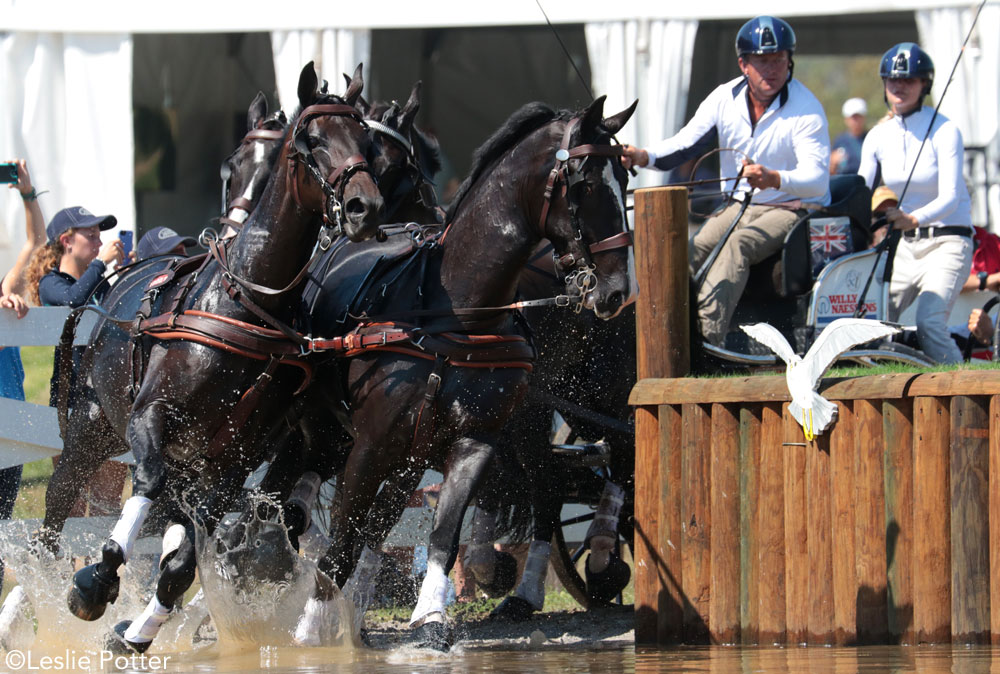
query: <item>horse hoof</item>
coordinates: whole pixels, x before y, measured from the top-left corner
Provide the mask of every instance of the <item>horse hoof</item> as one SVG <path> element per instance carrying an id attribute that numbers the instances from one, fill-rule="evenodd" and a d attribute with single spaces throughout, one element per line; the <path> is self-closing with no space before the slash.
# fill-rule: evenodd
<path id="1" fill-rule="evenodd" d="M 531 618 L 536 610 L 529 602 L 515 595 L 508 597 L 490 613 L 490 618 L 496 620 L 500 620 L 512 622 L 522 622 Z"/>
<path id="2" fill-rule="evenodd" d="M 418 648 L 435 650 L 446 653 L 450 650 L 452 643 L 452 637 L 450 628 L 444 622 L 429 622 L 421 625 L 415 629 L 414 633 L 415 637 L 415 641 L 414 645 Z"/>
<path id="3" fill-rule="evenodd" d="M 599 604 L 606 604 L 610 602 L 627 586 L 631 576 L 630 567 L 616 555 L 612 554 L 606 569 L 599 573 L 590 572 L 589 559 L 585 565 L 586 573 L 586 583 L 588 596 L 592 602 Z"/>
<path id="4" fill-rule="evenodd" d="M 119 580 L 116 574 L 113 579 L 106 578 L 99 570 L 99 564 L 91 564 L 76 572 L 73 579 L 73 586 L 70 590 L 67 599 L 68 608 L 73 615 L 85 621 L 94 621 L 103 616 L 108 603 L 114 603 L 117 599 L 119 588 Z"/>
<path id="5" fill-rule="evenodd" d="M 478 587 L 490 598 L 498 598 L 507 595 L 514 587 L 517 580 L 517 560 L 509 553 L 495 550 L 494 576 L 490 584 L 477 583 Z"/>
<path id="6" fill-rule="evenodd" d="M 150 646 L 152 642 L 138 643 L 130 641 L 125 637 L 125 633 L 133 621 L 125 620 L 116 624 L 112 633 L 107 636 L 105 642 L 105 649 L 115 655 L 122 655 L 143 654 Z"/>

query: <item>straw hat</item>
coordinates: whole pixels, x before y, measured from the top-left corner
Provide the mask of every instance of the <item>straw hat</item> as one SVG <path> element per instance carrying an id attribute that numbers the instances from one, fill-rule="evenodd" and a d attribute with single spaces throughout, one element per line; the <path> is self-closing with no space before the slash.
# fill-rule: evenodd
<path id="1" fill-rule="evenodd" d="M 887 201 L 891 200 L 898 203 L 898 196 L 889 187 L 882 185 L 875 189 L 872 195 L 872 200 L 871 204 L 873 213 L 875 211 Z"/>

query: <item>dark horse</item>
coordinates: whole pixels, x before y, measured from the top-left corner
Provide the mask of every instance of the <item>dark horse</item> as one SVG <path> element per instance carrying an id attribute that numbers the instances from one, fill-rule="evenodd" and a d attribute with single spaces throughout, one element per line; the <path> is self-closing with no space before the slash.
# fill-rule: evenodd
<path id="1" fill-rule="evenodd" d="M 384 205 L 367 164 L 372 142 L 354 106 L 363 82 L 355 82 L 343 98 L 322 94 L 311 62 L 301 72 L 298 89 L 301 108 L 290 125 L 275 168 L 260 203 L 228 248 L 215 247 L 201 267 L 161 293 L 148 292 L 150 313 L 137 321 L 142 340 L 151 341 L 147 358 L 128 358 L 134 339 L 115 322 L 98 323 L 92 382 L 111 425 L 124 433 L 137 461 L 132 495 L 102 552 L 102 560 L 77 572 L 69 598 L 70 610 L 83 619 L 97 619 L 118 593 L 117 569 L 125 562 L 151 502 L 163 493 L 185 501 L 188 515 L 193 511 L 209 534 L 227 505 L 217 495 L 227 493 L 261 462 L 263 439 L 283 415 L 293 394 L 307 382 L 311 369 L 299 356 L 302 346 L 290 328 L 304 271 L 320 232 L 323 246 L 341 230 L 354 241 L 374 236 Z M 118 624 L 119 645 L 141 652 L 148 647 L 168 613 L 194 578 L 194 521 L 185 517 L 187 536 L 161 571 L 155 596 L 137 621 Z M 121 364 L 140 360 L 144 371 L 133 402 L 126 392 L 139 378 Z"/>
<path id="2" fill-rule="evenodd" d="M 114 429 L 98 404 L 80 414 L 61 414 L 60 423 L 64 446 L 60 461 L 48 483 L 45 496 L 45 515 L 41 528 L 34 536 L 53 553 L 58 550 L 58 539 L 72 506 L 80 492 L 103 461 L 129 452 L 124 436 Z M 233 194 L 221 221 L 235 228 L 241 225 L 262 196 L 284 138 L 287 122 L 282 111 L 268 117 L 267 102 L 263 94 L 257 93 L 248 110 L 248 131 L 240 144 L 222 165 L 228 177 L 226 193 Z M 161 257 L 131 266 L 119 276 L 113 297 L 104 303 L 104 308 L 120 315 L 128 311 L 136 312 L 148 281 L 162 271 L 175 258 Z M 81 367 L 89 373 L 92 351 Z M 84 386 L 89 386 L 89 376 L 77 379 Z M 83 394 L 88 399 L 93 399 L 93 394 Z"/>
<path id="3" fill-rule="evenodd" d="M 492 461 L 503 424 L 524 393 L 533 352 L 511 310 L 520 273 L 541 238 L 551 241 L 570 292 L 601 318 L 611 318 L 630 294 L 624 209 L 626 176 L 617 159 L 621 151 L 609 141 L 633 113 L 634 107 L 602 121 L 603 97 L 580 113 L 556 112 L 541 104 L 524 105 L 475 155 L 472 169 L 449 211 L 444 235 L 414 244 L 409 240 L 349 247 L 327 277 L 313 317 L 324 334 L 343 332 L 342 320 L 356 327 L 349 335 L 348 362 L 337 364 L 349 407 L 349 422 L 355 438 L 344 472 L 334 522 L 337 527 L 334 544 L 319 564 L 342 587 L 353 570 L 362 542 L 376 548 L 381 542 L 368 540 L 363 529 L 380 484 L 387 479 L 406 480 L 430 467 L 442 468 L 445 476 L 430 538 L 428 572 L 411 623 L 431 647 L 447 648 L 450 642 L 444 623 L 443 602 L 464 511 Z"/>

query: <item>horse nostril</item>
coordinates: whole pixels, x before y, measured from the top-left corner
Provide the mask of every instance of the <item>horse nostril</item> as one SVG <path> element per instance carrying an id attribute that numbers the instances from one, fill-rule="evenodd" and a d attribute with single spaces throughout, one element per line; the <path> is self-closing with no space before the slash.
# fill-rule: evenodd
<path id="1" fill-rule="evenodd" d="M 345 213 L 349 216 L 353 216 L 355 219 L 365 214 L 368 210 L 368 206 L 365 200 L 359 197 L 351 197 L 346 203 L 344 207 Z"/>
<path id="2" fill-rule="evenodd" d="M 622 304 L 624 300 L 623 293 L 619 291 L 616 291 L 609 295 L 607 301 L 607 305 L 608 309 L 614 311 L 618 309 Z"/>

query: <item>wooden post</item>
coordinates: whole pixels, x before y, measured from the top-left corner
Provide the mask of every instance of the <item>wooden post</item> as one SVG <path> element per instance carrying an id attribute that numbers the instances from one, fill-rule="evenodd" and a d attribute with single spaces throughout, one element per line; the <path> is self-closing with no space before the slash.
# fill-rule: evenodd
<path id="1" fill-rule="evenodd" d="M 1000 395 L 994 395 L 990 397 L 989 419 L 990 429 L 989 452 L 989 534 L 990 542 L 989 555 L 991 567 L 990 571 L 991 587 L 991 644 L 996 645 L 1000 644 Z"/>
<path id="2" fill-rule="evenodd" d="M 639 294 L 636 305 L 637 337 L 637 379 L 684 377 L 690 372 L 690 349 L 687 199 L 687 188 L 662 187 L 636 190 L 634 203 L 635 225 L 635 257 Z"/>
<path id="3" fill-rule="evenodd" d="M 807 479 L 806 488 L 808 514 L 807 519 L 808 536 L 807 540 L 809 564 L 809 644 L 832 645 L 834 641 L 834 611 L 832 527 L 831 520 L 833 510 L 832 499 L 830 434 L 823 434 L 818 437 L 814 446 L 809 448 L 806 458 Z"/>
<path id="4" fill-rule="evenodd" d="M 697 404 L 683 405 L 682 430 L 681 518 L 682 526 L 682 585 L 686 599 L 684 615 L 684 642 L 690 644 L 709 644 L 711 577 L 710 537 L 711 533 L 711 515 L 710 454 L 711 420 L 705 407 Z"/>
<path id="5" fill-rule="evenodd" d="M 988 643 L 990 626 L 990 563 L 989 556 L 988 431 L 989 427 L 987 400 L 981 397 L 953 396 L 951 403 L 951 472 L 952 634 L 953 642 L 966 643 Z"/>
<path id="6" fill-rule="evenodd" d="M 758 406 L 743 406 L 740 411 L 740 538 L 741 542 L 740 557 L 741 576 L 740 583 L 740 610 L 741 643 L 756 645 L 759 641 L 759 543 L 757 526 L 758 518 L 758 497 L 759 451 L 761 436 L 761 412 Z"/>
<path id="7" fill-rule="evenodd" d="M 857 639 L 857 606 L 858 584 L 855 560 L 855 523 L 854 414 L 850 406 L 840 402 L 838 406 L 838 419 L 830 435 L 832 495 L 832 542 L 835 644 L 840 645 L 853 645 Z"/>
<path id="8" fill-rule="evenodd" d="M 688 374 L 690 365 L 688 298 L 687 227 L 687 191 L 683 188 L 639 189 L 635 194 L 635 256 L 637 280 L 640 290 L 636 306 L 637 350 L 637 379 L 680 377 Z M 635 637 L 637 643 L 656 643 L 663 627 L 658 615 L 660 596 L 660 578 L 665 572 L 680 575 L 680 569 L 660 569 L 664 562 L 655 544 L 661 539 L 658 520 L 661 506 L 657 498 L 660 493 L 660 422 L 657 408 L 647 407 L 636 410 L 636 524 Z"/>
<path id="9" fill-rule="evenodd" d="M 916 643 L 946 643 L 950 641 L 951 627 L 951 549 L 949 455 L 949 410 L 942 400 L 934 397 L 917 397 L 914 402 L 914 630 Z"/>
<path id="10" fill-rule="evenodd" d="M 786 613 L 784 509 L 784 481 L 782 440 L 783 436 L 783 426 L 781 408 L 773 405 L 763 407 L 758 482 L 757 534 L 759 543 L 759 638 L 761 645 L 784 644 L 786 639 Z"/>
<path id="11" fill-rule="evenodd" d="M 659 512 L 658 540 L 660 587 L 657 608 L 657 642 L 661 644 L 680 643 L 682 639 L 685 607 L 687 600 L 682 588 L 682 546 L 683 526 L 681 513 L 682 495 L 682 416 L 680 406 L 661 405 L 659 409 L 660 439 L 660 472 L 657 478 L 658 484 Z"/>

